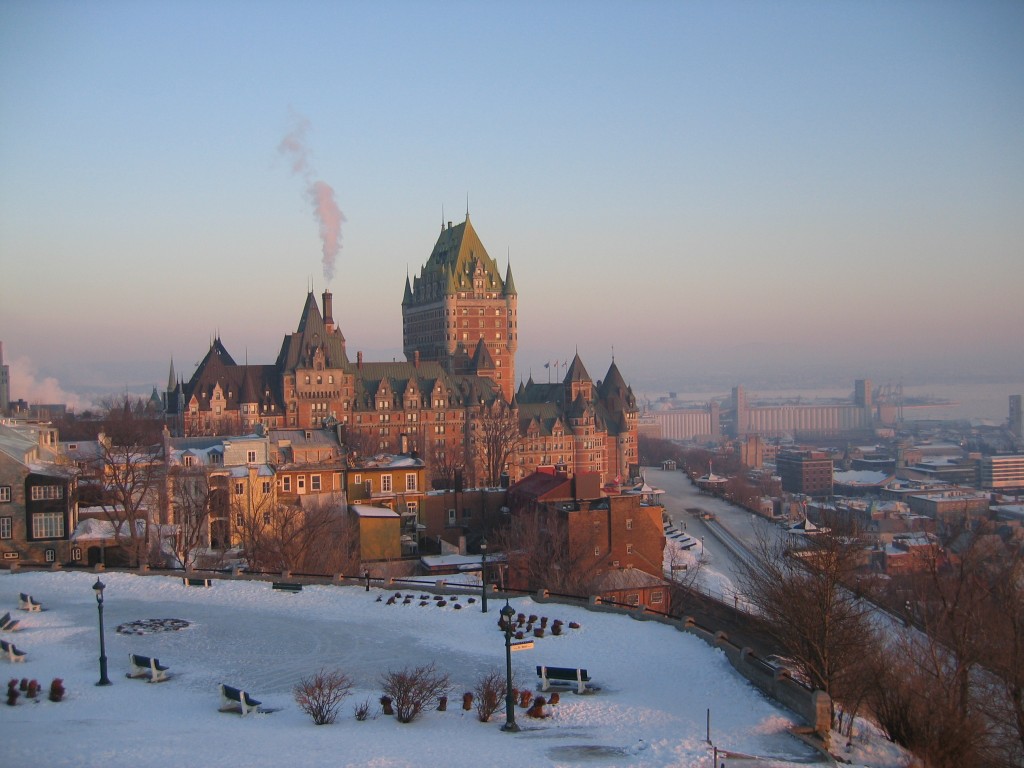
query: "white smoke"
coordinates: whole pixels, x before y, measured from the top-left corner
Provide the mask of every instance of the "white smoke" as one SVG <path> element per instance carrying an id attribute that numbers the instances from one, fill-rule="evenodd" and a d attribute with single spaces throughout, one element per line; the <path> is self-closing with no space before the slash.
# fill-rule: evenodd
<path id="1" fill-rule="evenodd" d="M 306 186 L 306 195 L 313 207 L 313 214 L 318 223 L 322 247 L 323 274 L 329 283 L 334 277 L 336 257 L 341 247 L 341 225 L 346 219 L 336 203 L 334 189 L 323 180 L 316 178 L 316 174 L 310 163 L 306 135 L 310 127 L 308 119 L 296 115 L 294 127 L 280 142 L 278 151 L 290 160 L 293 175 L 301 176 Z"/>
<path id="2" fill-rule="evenodd" d="M 66 404 L 71 410 L 80 411 L 86 404 L 79 395 L 65 391 L 56 378 L 48 376 L 40 377 L 37 366 L 27 357 L 19 357 L 10 360 L 10 396 L 12 400 L 24 400 L 31 405 L 44 404 Z"/>

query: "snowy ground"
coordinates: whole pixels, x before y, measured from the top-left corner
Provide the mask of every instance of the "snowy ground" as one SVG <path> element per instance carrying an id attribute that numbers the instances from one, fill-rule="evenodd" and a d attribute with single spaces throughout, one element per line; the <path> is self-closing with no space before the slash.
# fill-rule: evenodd
<path id="1" fill-rule="evenodd" d="M 563 695 L 552 719 L 532 720 L 517 709 L 521 734 L 502 733 L 503 714 L 484 725 L 460 709 L 461 697 L 485 670 L 504 669 L 504 638 L 497 628 L 499 601 L 490 601 L 488 615 L 462 597 L 461 608 L 377 603 L 381 590 L 313 585 L 296 594 L 273 592 L 269 583 L 216 581 L 211 589 L 184 587 L 180 578 L 104 573 L 106 645 L 112 686 L 99 688 L 97 615 L 92 573 L 1 573 L 0 612 L 12 609 L 23 629 L 3 636 L 29 655 L 24 663 L 3 662 L 9 677 L 38 679 L 44 694 L 0 710 L 0 765 L 95 766 L 160 766 L 176 764 L 258 766 L 479 766 L 484 765 L 709 766 L 711 749 L 705 740 L 706 710 L 711 709 L 711 738 L 720 749 L 777 758 L 771 765 L 814 762 L 817 754 L 786 732 L 796 718 L 761 695 L 732 670 L 722 654 L 694 637 L 654 623 L 521 598 L 511 601 L 516 610 L 581 623 L 580 629 L 536 640 L 535 649 L 512 654 L 514 671 L 519 687 L 535 687 L 535 665 L 586 667 L 601 690 L 593 696 Z M 378 714 L 379 680 L 382 673 L 432 661 L 451 674 L 454 690 L 448 712 L 429 711 L 409 726 Z M 334 725 L 316 727 L 291 699 L 293 684 L 322 667 L 339 669 L 354 677 L 356 688 Z M 242 717 L 218 712 L 220 681 L 245 689 L 275 712 Z M 157 685 L 125 678 L 130 652 L 154 656 L 171 667 L 171 680 Z M 118 634 L 117 626 L 141 619 L 182 618 L 191 624 L 178 631 L 136 635 Z M 855 756 L 859 764 L 889 768 L 902 764 L 893 748 L 881 744 Z M 53 677 L 63 677 L 68 694 L 62 703 L 48 702 L 45 693 Z M 17 611 L 19 591 L 29 593 L 46 607 L 42 614 Z M 352 715 L 354 704 L 370 699 L 376 717 L 360 723 Z M 752 765 L 727 759 L 726 765 Z"/>

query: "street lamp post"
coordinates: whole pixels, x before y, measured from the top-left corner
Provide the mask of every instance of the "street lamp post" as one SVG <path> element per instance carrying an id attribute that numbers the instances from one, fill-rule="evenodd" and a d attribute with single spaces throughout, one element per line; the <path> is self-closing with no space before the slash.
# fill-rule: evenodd
<path id="1" fill-rule="evenodd" d="M 483 540 L 480 545 L 482 560 L 481 572 L 482 590 L 482 613 L 487 613 L 487 576 L 486 569 L 487 563 L 486 559 L 487 549 L 487 545 L 486 540 Z"/>
<path id="2" fill-rule="evenodd" d="M 506 605 L 501 609 L 500 613 L 504 620 L 503 624 L 505 636 L 506 664 L 506 721 L 500 730 L 508 732 L 519 732 L 520 728 L 515 721 L 515 699 L 512 686 L 511 653 L 511 640 L 513 633 L 512 618 L 515 612 L 506 599 Z"/>
<path id="3" fill-rule="evenodd" d="M 105 653 L 105 644 L 104 635 L 103 616 L 104 592 L 105 586 L 98 577 L 96 582 L 93 586 L 95 593 L 98 608 L 99 626 L 100 652 L 99 662 L 100 668 L 100 680 L 95 684 L 101 686 L 112 685 L 107 674 L 107 657 Z"/>

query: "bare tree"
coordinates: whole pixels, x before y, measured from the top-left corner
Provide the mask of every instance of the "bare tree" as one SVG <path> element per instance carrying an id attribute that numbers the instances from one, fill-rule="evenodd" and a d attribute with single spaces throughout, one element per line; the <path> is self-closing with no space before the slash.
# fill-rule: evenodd
<path id="1" fill-rule="evenodd" d="M 739 561 L 739 580 L 743 594 L 756 608 L 766 622 L 767 631 L 793 661 L 796 668 L 815 688 L 827 692 L 834 702 L 845 697 L 852 689 L 866 648 L 877 645 L 872 622 L 872 606 L 859 598 L 845 585 L 855 583 L 855 574 L 862 559 L 865 544 L 851 530 L 842 535 L 833 527 L 834 534 L 821 534 L 803 542 L 804 546 L 794 546 L 792 542 L 761 536 L 751 558 Z"/>
<path id="2" fill-rule="evenodd" d="M 124 408 L 111 410 L 98 439 L 99 451 L 95 469 L 102 485 L 97 501 L 106 519 L 112 526 L 116 540 L 124 543 L 130 564 L 137 565 L 149 563 L 150 548 L 159 537 L 151 537 L 151 527 L 159 522 L 154 516 L 160 503 L 160 485 L 163 475 L 162 446 L 152 433 L 150 425 L 136 418 L 126 402 Z"/>
<path id="3" fill-rule="evenodd" d="M 470 428 L 470 439 L 474 461 L 481 472 L 484 484 L 491 487 L 498 486 L 509 459 L 521 440 L 521 436 L 517 413 L 500 397 L 489 404 L 481 404 L 474 415 Z"/>
<path id="4" fill-rule="evenodd" d="M 211 486 L 203 468 L 175 466 L 168 469 L 168 487 L 170 520 L 176 526 L 174 555 L 178 565 L 185 568 L 193 566 L 201 550 L 210 544 L 210 526 L 211 508 L 216 491 Z"/>
<path id="5" fill-rule="evenodd" d="M 358 538 L 356 526 L 349 518 L 344 507 L 335 505 L 305 506 L 278 502 L 272 493 L 262 493 L 262 487 L 255 486 L 260 480 L 251 476 L 244 480 L 235 479 L 233 483 L 244 483 L 241 492 L 232 494 L 232 515 L 237 538 L 248 566 L 253 570 L 270 572 L 289 571 L 326 574 L 358 572 Z"/>
<path id="6" fill-rule="evenodd" d="M 598 574 L 597 563 L 592 553 L 595 545 L 593 527 L 588 525 L 577 526 L 576 536 L 571 535 L 567 514 L 555 509 L 540 508 L 531 510 L 524 510 L 513 513 L 507 526 L 499 530 L 496 537 L 497 549 L 505 551 L 510 570 L 509 578 L 510 586 L 521 589 L 547 589 L 558 594 L 587 595 L 591 584 Z"/>
<path id="7" fill-rule="evenodd" d="M 434 489 L 451 489 L 455 488 L 457 476 L 466 469 L 465 452 L 465 446 L 463 442 L 452 443 L 442 440 L 438 442 L 428 443 L 426 462 L 431 474 L 431 482 Z"/>
<path id="8" fill-rule="evenodd" d="M 311 677 L 302 679 L 293 690 L 293 695 L 300 708 L 311 717 L 315 725 L 333 724 L 342 701 L 349 695 L 353 686 L 352 679 L 342 672 L 337 670 L 330 671 L 321 669 Z"/>
<path id="9" fill-rule="evenodd" d="M 449 675 L 439 672 L 432 663 L 427 665 L 395 671 L 389 671 L 381 679 L 382 690 L 385 697 L 390 697 L 394 706 L 396 719 L 403 723 L 410 723 L 419 715 L 427 704 L 449 694 L 451 690 Z"/>
<path id="10" fill-rule="evenodd" d="M 503 671 L 495 669 L 485 673 L 478 679 L 474 692 L 477 717 L 480 722 L 489 722 L 491 716 L 501 708 L 506 688 L 506 683 Z"/>

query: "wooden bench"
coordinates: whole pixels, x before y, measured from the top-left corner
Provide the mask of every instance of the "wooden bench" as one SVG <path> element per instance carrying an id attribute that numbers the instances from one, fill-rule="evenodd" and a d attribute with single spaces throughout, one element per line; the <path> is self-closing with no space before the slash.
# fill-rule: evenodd
<path id="1" fill-rule="evenodd" d="M 25 659 L 26 653 L 17 649 L 14 644 L 0 639 L 0 651 L 4 656 L 5 654 L 10 662 L 23 662 Z"/>
<path id="2" fill-rule="evenodd" d="M 0 631 L 14 631 L 19 623 L 20 620 L 12 619 L 9 611 L 0 619 Z"/>
<path id="3" fill-rule="evenodd" d="M 169 667 L 160 664 L 158 659 L 132 653 L 130 657 L 131 672 L 127 673 L 127 677 L 132 678 L 140 678 L 149 676 L 148 682 L 154 683 L 167 680 Z"/>
<path id="4" fill-rule="evenodd" d="M 184 585 L 190 587 L 212 587 L 212 580 L 208 578 L 203 578 L 183 577 L 182 580 Z"/>
<path id="5" fill-rule="evenodd" d="M 42 610 L 41 604 L 34 600 L 31 596 L 24 593 L 20 593 L 19 609 L 32 612 L 37 612 Z"/>
<path id="6" fill-rule="evenodd" d="M 272 582 L 272 589 L 277 590 L 291 592 L 298 592 L 302 591 L 303 587 L 302 583 L 292 582 Z"/>
<path id="7" fill-rule="evenodd" d="M 224 684 L 220 684 L 220 689 L 222 700 L 221 712 L 235 711 L 239 711 L 243 716 L 258 708 L 261 702 L 251 698 L 246 692 L 234 687 Z"/>
<path id="8" fill-rule="evenodd" d="M 551 685 L 570 685 L 575 683 L 577 687 L 577 693 L 584 694 L 591 679 L 588 674 L 586 669 L 537 666 L 536 671 L 541 680 L 541 691 L 548 691 Z"/>

